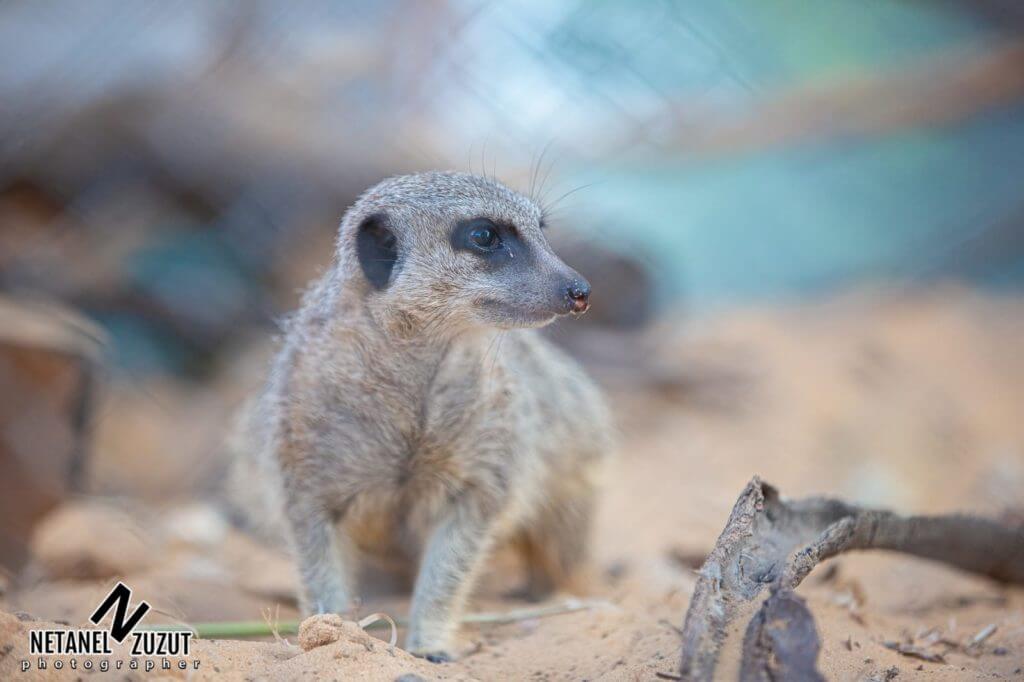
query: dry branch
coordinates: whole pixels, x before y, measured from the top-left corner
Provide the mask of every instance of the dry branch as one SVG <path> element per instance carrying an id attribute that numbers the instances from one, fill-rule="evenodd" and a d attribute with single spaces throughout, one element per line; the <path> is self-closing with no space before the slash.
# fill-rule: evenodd
<path id="1" fill-rule="evenodd" d="M 964 515 L 906 517 L 887 511 L 866 509 L 834 499 L 822 498 L 788 501 L 781 499 L 776 489 L 755 477 L 740 494 L 724 530 L 703 567 L 684 623 L 681 671 L 684 679 L 712 680 L 728 625 L 743 611 L 752 611 L 755 598 L 769 585 L 780 600 L 776 606 L 765 605 L 783 613 L 788 591 L 794 589 L 817 564 L 844 551 L 860 549 L 887 549 L 938 561 L 1004 582 L 1024 583 L 1024 528 Z M 761 650 L 785 643 L 761 634 Z M 779 657 L 780 650 L 760 654 Z M 794 607 L 787 610 L 794 615 L 800 611 Z"/>

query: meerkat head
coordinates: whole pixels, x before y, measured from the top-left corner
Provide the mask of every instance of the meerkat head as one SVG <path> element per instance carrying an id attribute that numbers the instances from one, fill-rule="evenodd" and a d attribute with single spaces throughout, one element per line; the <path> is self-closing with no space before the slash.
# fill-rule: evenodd
<path id="1" fill-rule="evenodd" d="M 542 210 L 534 201 L 495 181 L 464 173 L 434 172 L 387 179 L 366 192 L 343 219 L 338 248 L 353 286 L 358 286 L 372 314 L 398 319 L 412 331 L 436 330 L 486 326 L 505 329 L 543 326 L 560 315 L 585 313 L 589 306 L 590 284 L 554 254 L 545 236 Z"/>

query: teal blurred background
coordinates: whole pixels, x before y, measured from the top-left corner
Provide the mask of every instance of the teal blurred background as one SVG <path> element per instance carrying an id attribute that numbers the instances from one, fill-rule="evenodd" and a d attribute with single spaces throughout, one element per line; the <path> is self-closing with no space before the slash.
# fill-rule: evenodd
<path id="1" fill-rule="evenodd" d="M 131 370 L 202 376 L 250 330 L 261 334 L 296 302 L 296 292 L 330 257 L 331 236 L 344 209 L 362 190 L 386 175 L 431 168 L 453 168 L 493 174 L 551 206 L 556 223 L 611 293 L 594 326 L 631 327 L 664 310 L 702 311 L 815 296 L 860 285 L 917 286 L 959 278 L 995 289 L 1020 288 L 1024 276 L 1024 4 L 989 0 L 856 2 L 851 1 L 527 2 L 100 2 L 87 3 L 3 3 L 0 10 L 0 286 L 7 293 L 54 296 L 84 311 L 112 335 L 114 364 Z"/>

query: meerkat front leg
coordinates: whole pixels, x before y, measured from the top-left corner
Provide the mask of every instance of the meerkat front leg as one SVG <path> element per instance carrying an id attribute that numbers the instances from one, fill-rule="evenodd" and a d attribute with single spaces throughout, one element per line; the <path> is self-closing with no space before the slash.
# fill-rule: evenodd
<path id="1" fill-rule="evenodd" d="M 301 582 L 300 608 L 304 615 L 323 613 L 347 613 L 351 607 L 352 598 L 350 569 L 352 560 L 352 551 L 347 537 L 337 532 L 329 513 L 323 507 L 304 501 L 290 501 L 287 510 Z"/>
<path id="2" fill-rule="evenodd" d="M 454 659 L 453 641 L 465 602 L 471 591 L 481 565 L 493 542 L 493 530 L 496 514 L 493 505 L 470 496 L 456 503 L 435 527 L 428 540 L 414 589 L 406 649 L 433 662 L 449 661 Z"/>

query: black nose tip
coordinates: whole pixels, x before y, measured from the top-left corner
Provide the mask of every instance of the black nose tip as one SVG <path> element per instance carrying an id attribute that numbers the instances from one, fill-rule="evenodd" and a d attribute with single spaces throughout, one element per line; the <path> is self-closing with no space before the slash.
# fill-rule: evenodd
<path id="1" fill-rule="evenodd" d="M 581 314 L 587 311 L 589 307 L 589 298 L 591 290 L 589 283 L 584 280 L 577 279 L 570 283 L 567 289 L 567 293 L 570 311 L 575 314 Z"/>

